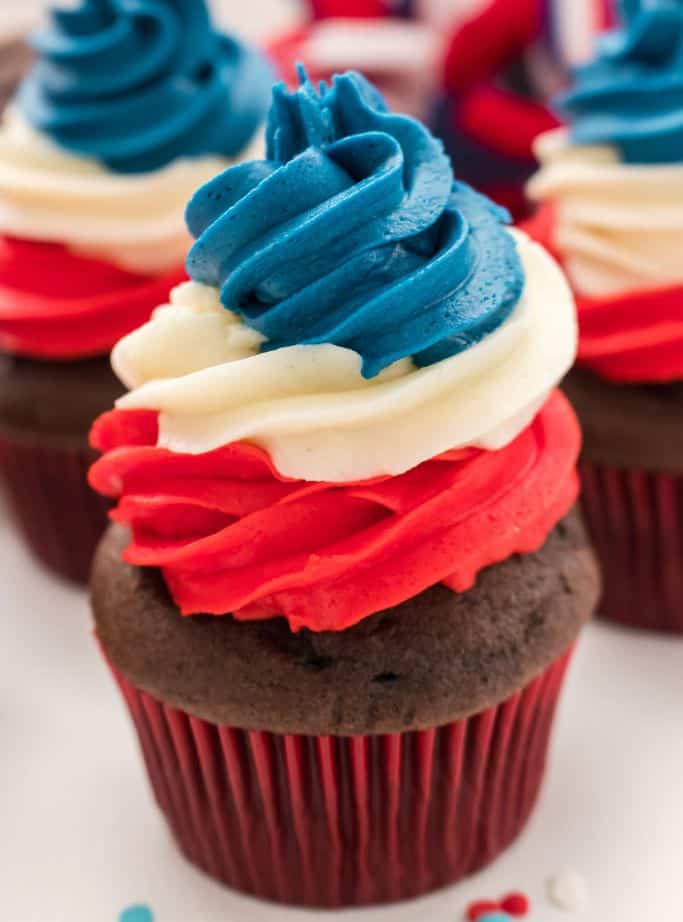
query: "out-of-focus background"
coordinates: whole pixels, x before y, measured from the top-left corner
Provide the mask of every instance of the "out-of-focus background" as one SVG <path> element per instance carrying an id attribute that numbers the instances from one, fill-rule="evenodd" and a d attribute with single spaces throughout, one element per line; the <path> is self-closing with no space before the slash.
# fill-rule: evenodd
<path id="1" fill-rule="evenodd" d="M 211 4 L 218 20 L 232 25 L 238 19 L 240 31 L 259 37 L 268 32 L 276 32 L 279 27 L 294 23 L 304 15 L 304 0 L 212 0 Z M 0 29 L 4 33 L 21 31 L 37 21 L 46 5 L 46 0 L 0 0 Z M 418 4 L 421 10 L 441 26 L 449 22 L 453 16 L 461 15 L 483 4 L 484 0 L 419 0 Z M 62 6 L 68 6 L 74 0 L 64 0 Z"/>

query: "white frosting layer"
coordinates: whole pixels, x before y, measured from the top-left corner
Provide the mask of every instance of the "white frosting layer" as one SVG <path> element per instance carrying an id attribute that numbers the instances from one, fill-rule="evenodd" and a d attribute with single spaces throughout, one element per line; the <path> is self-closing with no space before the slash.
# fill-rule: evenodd
<path id="1" fill-rule="evenodd" d="M 499 449 L 513 439 L 532 419 L 548 394 L 571 366 L 576 352 L 577 333 L 573 300 L 561 271 L 542 248 L 520 234 L 516 235 L 527 279 L 524 295 L 506 324 L 468 351 L 419 370 L 408 359 L 396 363 L 379 376 L 368 381 L 361 376 L 361 358 L 356 352 L 333 345 L 294 346 L 259 354 L 259 337 L 220 305 L 217 290 L 190 283 L 175 290 L 171 304 L 158 310 L 150 322 L 120 342 L 113 354 L 114 369 L 132 392 L 118 402 L 121 408 L 144 408 L 160 410 L 160 445 L 177 452 L 202 453 L 242 439 L 266 448 L 282 475 L 312 481 L 349 482 L 381 475 L 397 475 L 447 450 L 469 446 Z"/>
<path id="2" fill-rule="evenodd" d="M 317 24 L 308 41 L 308 53 L 316 67 L 325 70 L 355 69 L 378 73 L 406 73 L 421 74 L 426 70 L 424 62 L 431 62 L 437 47 L 437 37 L 434 31 L 426 25 L 405 20 L 362 20 L 333 18 L 324 20 Z"/>
<path id="3" fill-rule="evenodd" d="M 0 233 L 26 239 L 65 244 L 76 252 L 101 257 L 114 264 L 133 271 L 160 272 L 182 264 L 191 241 L 184 222 L 185 205 L 196 189 L 231 164 L 228 160 L 212 157 L 179 160 L 161 170 L 146 174 L 124 175 L 111 172 L 93 160 L 77 157 L 57 147 L 48 139 L 31 128 L 15 110 L 8 110 L 0 124 Z M 260 138 L 244 155 L 245 159 L 261 156 L 264 140 Z"/>
<path id="4" fill-rule="evenodd" d="M 617 295 L 638 289 L 683 283 L 683 165 L 632 165 L 621 162 L 617 151 L 608 147 L 577 146 L 570 144 L 567 131 L 562 130 L 543 135 L 537 142 L 537 154 L 542 167 L 529 186 L 529 194 L 536 202 L 550 202 L 556 207 L 555 242 L 563 256 L 567 271 L 576 290 L 584 294 L 596 297 Z"/>
<path id="5" fill-rule="evenodd" d="M 315 71 L 326 73 L 340 72 L 352 69 L 364 73 L 379 86 L 392 110 L 418 115 L 423 114 L 430 101 L 437 78 L 437 65 L 440 60 L 440 40 L 438 31 L 427 24 L 414 21 L 386 19 L 362 19 L 329 18 L 314 24 L 305 47 L 304 58 Z"/>

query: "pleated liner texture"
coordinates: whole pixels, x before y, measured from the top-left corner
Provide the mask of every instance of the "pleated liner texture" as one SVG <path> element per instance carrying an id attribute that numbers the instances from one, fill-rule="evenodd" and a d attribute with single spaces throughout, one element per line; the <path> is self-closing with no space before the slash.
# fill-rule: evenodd
<path id="1" fill-rule="evenodd" d="M 33 554 L 53 572 L 66 579 L 84 584 L 88 581 L 92 558 L 98 542 L 108 524 L 109 501 L 95 494 L 87 484 L 87 472 L 97 455 L 84 444 L 82 448 L 54 445 L 28 437 L 24 439 L 0 431 L 0 473 L 17 526 Z"/>
<path id="2" fill-rule="evenodd" d="M 155 797 L 182 852 L 191 862 L 226 885 L 263 899 L 286 904 L 328 908 L 391 902 L 411 898 L 455 882 L 492 861 L 520 833 L 534 805 L 543 777 L 552 723 L 563 678 L 571 656 L 571 650 L 523 690 L 496 707 L 464 720 L 432 730 L 392 735 L 349 737 L 281 735 L 216 726 L 159 702 L 115 673 L 135 724 Z"/>
<path id="3" fill-rule="evenodd" d="M 635 469 L 630 470 L 584 462 L 581 466 L 583 514 L 602 567 L 603 579 L 603 598 L 598 610 L 602 617 L 630 627 L 683 634 L 683 477 Z"/>

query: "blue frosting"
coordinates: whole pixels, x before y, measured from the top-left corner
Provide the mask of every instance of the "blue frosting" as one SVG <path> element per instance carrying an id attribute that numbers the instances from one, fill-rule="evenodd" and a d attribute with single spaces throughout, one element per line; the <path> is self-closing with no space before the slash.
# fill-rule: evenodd
<path id="1" fill-rule="evenodd" d="M 275 87 L 267 134 L 267 159 L 233 167 L 200 189 L 188 206 L 187 221 L 196 242 L 186 263 L 192 279 L 221 289 L 221 303 L 265 336 L 264 350 L 296 344 L 332 343 L 355 350 L 363 357 L 363 376 L 370 378 L 396 360 L 410 355 L 419 366 L 432 364 L 469 348 L 504 323 L 520 298 L 525 279 L 514 241 L 505 226 L 509 215 L 455 178 L 442 146 L 422 125 L 406 116 L 389 113 L 377 91 L 357 73 L 335 76 L 332 87 L 321 85 L 319 95 L 302 74 L 302 87 L 290 94 L 282 84 Z"/>
<path id="2" fill-rule="evenodd" d="M 121 913 L 119 918 L 119 922 L 154 922 L 154 918 L 151 909 L 144 905 L 136 905 L 128 908 Z"/>
<path id="3" fill-rule="evenodd" d="M 93 157 L 119 173 L 142 172 L 163 167 L 177 158 L 214 154 L 229 157 L 238 155 L 251 140 L 267 113 L 273 76 L 269 65 L 260 54 L 213 29 L 204 0 L 83 0 L 76 9 L 52 11 L 50 26 L 32 40 L 40 58 L 20 87 L 17 98 L 19 108 L 30 123 L 61 146 L 77 154 Z"/>
<path id="4" fill-rule="evenodd" d="M 558 101 L 558 109 L 570 125 L 573 139 L 580 144 L 610 144 L 617 147 L 626 163 L 673 163 L 683 161 L 683 0 L 621 0 L 623 26 L 599 39 L 595 61 L 576 70 L 576 87 Z"/>

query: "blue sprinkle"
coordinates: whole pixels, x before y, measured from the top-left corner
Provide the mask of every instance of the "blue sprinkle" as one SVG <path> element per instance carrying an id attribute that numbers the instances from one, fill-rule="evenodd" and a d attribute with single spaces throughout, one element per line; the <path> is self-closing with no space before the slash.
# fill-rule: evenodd
<path id="1" fill-rule="evenodd" d="M 511 917 L 507 914 L 503 912 L 494 912 L 480 916 L 478 922 L 512 922 Z"/>
<path id="2" fill-rule="evenodd" d="M 119 918 L 119 922 L 154 922 L 153 914 L 149 907 L 142 905 L 135 905 L 123 910 Z"/>

